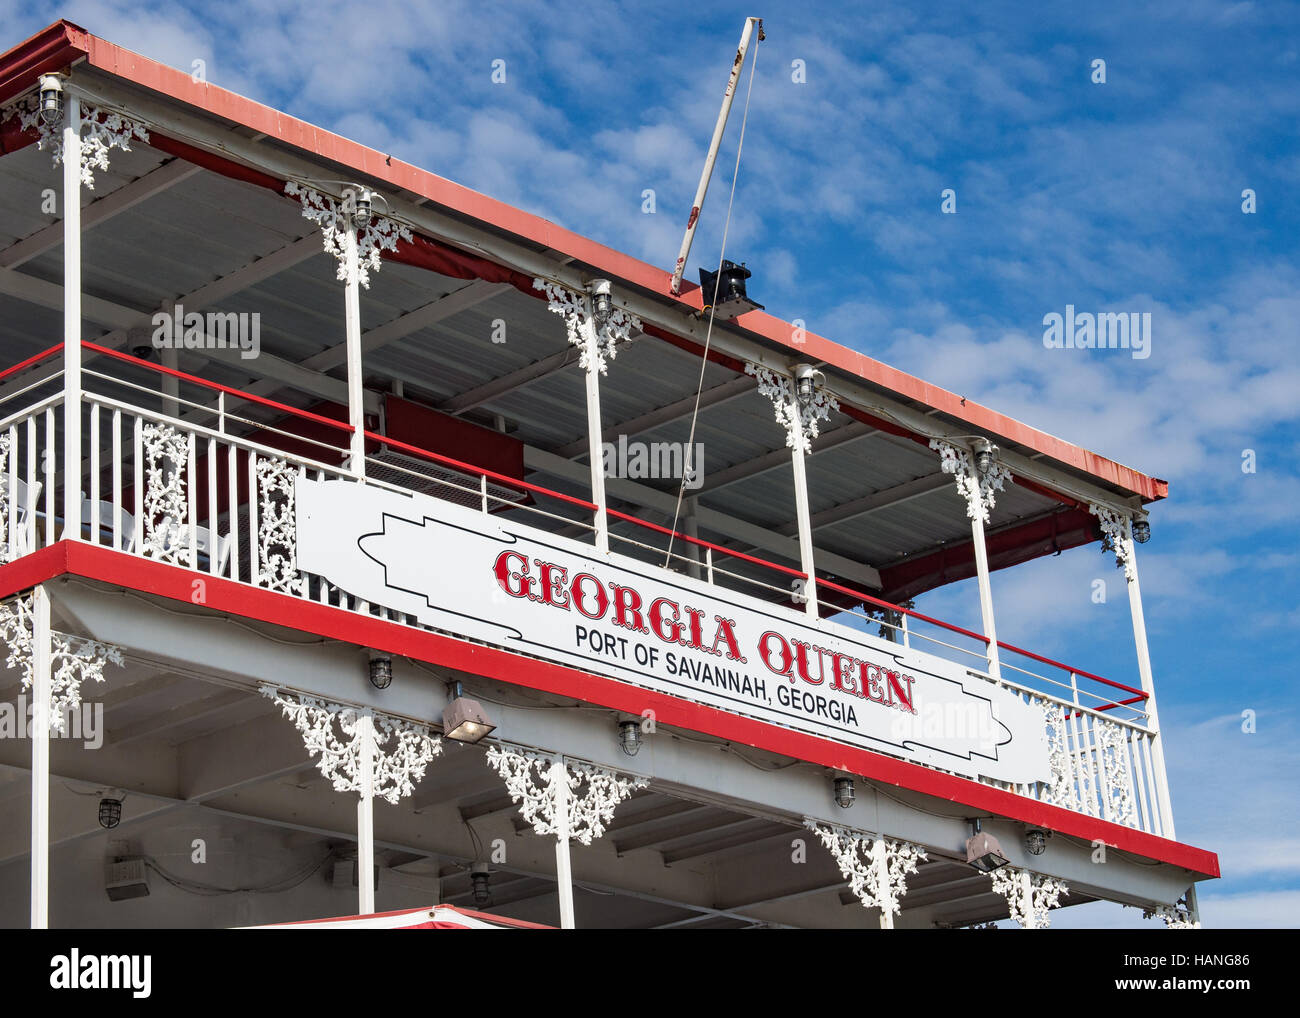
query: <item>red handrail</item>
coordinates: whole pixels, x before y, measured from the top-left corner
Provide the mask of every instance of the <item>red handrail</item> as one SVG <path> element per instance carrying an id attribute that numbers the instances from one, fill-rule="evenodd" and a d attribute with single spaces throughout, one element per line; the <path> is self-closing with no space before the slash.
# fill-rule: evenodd
<path id="1" fill-rule="evenodd" d="M 0 381 L 62 350 L 65 345 L 61 342 L 31 357 L 0 372 Z"/>
<path id="2" fill-rule="evenodd" d="M 351 434 L 351 425 L 230 387 L 83 340 L 84 349 L 268 407 L 287 414 L 326 425 Z M 364 431 L 366 438 L 417 456 L 455 468 L 463 472 L 480 475 L 518 489 L 557 499 L 592 512 L 598 507 L 592 502 L 484 468 L 370 431 Z M 803 572 L 704 540 L 686 535 L 617 510 L 606 508 L 607 515 L 674 538 L 688 544 L 707 549 L 800 579 L 807 578 Z M 989 637 L 825 579 L 816 579 L 818 585 L 890 611 L 906 615 L 988 645 Z M 1135 695 L 1132 699 L 1109 704 L 1100 709 L 1107 709 L 1149 699 L 1149 693 L 998 640 L 997 647 Z M 58 352 L 64 345 L 60 343 L 0 373 L 0 380 Z"/>
<path id="3" fill-rule="evenodd" d="M 817 584 L 886 609 L 907 615 L 981 642 L 987 645 L 990 641 L 986 636 L 943 621 L 913 610 L 902 607 L 853 589 L 840 585 L 828 580 L 818 579 Z"/>
<path id="4" fill-rule="evenodd" d="M 82 341 L 83 348 L 103 355 L 205 387 L 282 412 L 334 428 L 350 434 L 354 431 L 351 425 L 274 401 L 264 397 L 227 386 L 149 361 L 142 360 L 124 352 L 104 347 L 89 341 Z"/>

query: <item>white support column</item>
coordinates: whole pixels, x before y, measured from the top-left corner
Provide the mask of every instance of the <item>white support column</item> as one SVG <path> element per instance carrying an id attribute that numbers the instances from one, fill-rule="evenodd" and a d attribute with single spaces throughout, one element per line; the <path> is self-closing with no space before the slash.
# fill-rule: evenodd
<path id="1" fill-rule="evenodd" d="M 555 789 L 555 819 L 557 878 L 557 888 L 562 929 L 575 929 L 575 922 L 570 849 L 570 795 L 569 776 L 562 757 L 557 757 L 552 766 L 549 786 Z"/>
<path id="2" fill-rule="evenodd" d="M 818 616 L 817 590 L 813 544 L 804 449 L 805 441 L 798 437 L 792 447 L 792 459 L 796 515 L 801 562 L 801 568 L 806 577 L 804 584 L 805 610 L 812 619 Z M 802 424 L 796 419 L 792 427 L 799 429 L 802 437 Z"/>
<path id="3" fill-rule="evenodd" d="M 365 419 L 362 364 L 362 337 L 359 304 L 360 279 L 357 229 L 349 223 L 344 232 L 346 352 L 349 422 L 351 427 L 349 467 L 352 474 L 359 478 L 365 478 Z"/>
<path id="4" fill-rule="evenodd" d="M 81 112 L 79 98 L 70 90 L 66 90 L 62 144 L 63 258 L 64 327 L 63 331 L 64 458 L 63 539 L 80 539 L 81 497 L 81 343 L 82 337 L 81 284 Z"/>
<path id="5" fill-rule="evenodd" d="M 375 910 L 374 863 L 374 831 L 373 812 L 375 751 L 374 718 L 369 712 L 362 712 L 357 719 L 356 736 L 359 742 L 359 795 L 357 811 L 358 821 L 357 826 L 358 836 L 357 876 L 359 900 L 359 914 L 372 914 Z"/>
<path id="6" fill-rule="evenodd" d="M 34 588 L 32 607 L 32 690 L 33 704 L 31 728 L 32 755 L 31 818 L 31 929 L 48 929 L 50 708 L 52 677 L 52 661 L 50 603 L 45 587 L 39 584 Z"/>
<path id="7" fill-rule="evenodd" d="M 796 512 L 801 568 L 805 575 L 802 592 L 794 599 L 804 599 L 806 613 L 813 618 L 818 617 L 817 586 L 805 457 L 811 453 L 811 441 L 819 435 L 818 420 L 829 420 L 830 409 L 839 410 L 839 402 L 823 387 L 824 375 L 808 365 L 798 365 L 793 369 L 799 379 L 747 362 L 745 372 L 755 377 L 760 393 L 771 399 L 777 423 L 786 430 L 787 447 L 791 449 Z"/>
<path id="8" fill-rule="evenodd" d="M 592 500 L 596 507 L 594 515 L 594 539 L 596 550 L 603 555 L 609 552 L 603 450 L 603 430 L 600 400 L 599 373 L 605 363 L 600 355 L 599 338 L 590 296 L 582 296 L 584 314 L 581 327 L 585 345 L 586 370 L 585 375 L 587 421 Z"/>
<path id="9" fill-rule="evenodd" d="M 1162 834 L 1173 840 L 1175 833 L 1169 789 L 1155 695 L 1152 668 L 1137 568 L 1135 547 L 1129 522 L 1125 519 L 1121 535 L 1116 542 L 1117 554 L 1125 568 L 1141 688 L 1148 695 L 1144 705 L 1148 726 L 1152 733 L 1152 745 L 1153 763 L 1157 772 L 1159 812 Z"/>
<path id="10" fill-rule="evenodd" d="M 982 631 L 987 640 L 986 653 L 989 675 L 1000 679 L 1000 660 L 992 598 L 984 525 L 989 522 L 991 509 L 995 506 L 995 495 L 1011 477 L 1010 472 L 997 458 L 997 447 L 984 440 L 978 441 L 974 455 L 965 448 L 941 439 L 932 439 L 929 446 L 940 453 L 942 471 L 954 476 L 959 496 L 966 502 L 967 514 L 971 522 L 972 539 L 982 619 Z"/>
<path id="11" fill-rule="evenodd" d="M 993 607 L 983 521 L 977 513 L 971 520 L 973 545 L 975 558 L 982 619 L 982 631 L 987 640 L 987 657 L 989 674 L 996 678 L 1000 678 L 1000 661 L 997 635 Z"/>
<path id="12" fill-rule="evenodd" d="M 520 803 L 520 814 L 538 835 L 556 837 L 557 891 L 562 929 L 575 928 L 570 849 L 571 839 L 588 846 L 605 833 L 618 804 L 647 783 L 645 778 L 625 777 L 593 764 L 565 759 L 562 754 L 543 753 L 529 748 L 504 743 L 489 747 L 485 761 L 500 775 L 513 802 Z"/>
<path id="13" fill-rule="evenodd" d="M 568 342 L 580 350 L 579 366 L 585 373 L 588 443 L 592 495 L 591 500 L 595 506 L 593 523 L 595 549 L 603 555 L 609 551 L 603 454 L 603 436 L 598 375 L 607 373 L 607 362 L 615 358 L 618 343 L 629 341 L 633 333 L 641 331 L 641 322 L 637 317 L 614 305 L 609 280 L 593 280 L 588 285 L 589 292 L 579 292 L 537 276 L 532 285 L 546 294 L 549 309 L 563 317 Z"/>

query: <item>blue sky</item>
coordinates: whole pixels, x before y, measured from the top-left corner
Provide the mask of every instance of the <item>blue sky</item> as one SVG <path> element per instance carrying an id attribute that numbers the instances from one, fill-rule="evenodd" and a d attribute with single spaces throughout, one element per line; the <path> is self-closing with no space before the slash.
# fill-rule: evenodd
<path id="1" fill-rule="evenodd" d="M 188 71 L 201 58 L 208 80 L 317 123 L 665 267 L 671 267 L 744 14 L 766 15 L 727 254 L 755 269 L 749 292 L 773 313 L 1171 483 L 1171 499 L 1156 508 L 1140 564 L 1179 838 L 1220 852 L 1225 879 L 1201 888 L 1206 925 L 1297 925 L 1300 903 L 1296 678 L 1300 387 L 1300 193 L 1300 6 L 1250 3 L 1065 4 L 879 5 L 855 14 L 841 4 L 705 5 L 335 2 L 180 4 L 0 2 L 11 43 L 62 15 L 118 43 Z M 994 575 L 1000 637 L 1126 681 L 1137 674 L 1122 575 L 1093 546 Z M 1152 352 L 1046 350 L 1042 317 L 1070 304 L 1082 311 L 1151 311 Z M 737 105 L 691 262 L 716 259 L 739 122 Z M 923 608 L 962 623 L 978 620 L 975 589 L 962 583 L 929 596 Z M 1055 925 L 1142 925 L 1135 911 L 1097 904 L 1061 914 Z M 1092 579 L 1108 580 L 1108 603 L 1091 603 Z M 940 212 L 943 189 L 956 190 L 957 214 Z M 1257 732 L 1242 733 L 1242 711 L 1255 711 Z M 506 82 L 492 82 L 493 60 L 505 60 Z M 642 212 L 644 190 L 655 190 L 655 214 Z M 1242 212 L 1244 189 L 1255 192 L 1256 213 Z M 1256 472 L 1242 472 L 1243 451 L 1254 450 Z M 803 61 L 806 82 L 792 81 L 792 61 Z M 1105 60 L 1105 83 L 1092 81 L 1096 59 Z"/>

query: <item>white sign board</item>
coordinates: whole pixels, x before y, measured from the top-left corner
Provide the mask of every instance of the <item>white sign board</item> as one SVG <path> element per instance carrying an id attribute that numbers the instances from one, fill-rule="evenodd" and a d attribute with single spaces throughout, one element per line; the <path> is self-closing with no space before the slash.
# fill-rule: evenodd
<path id="1" fill-rule="evenodd" d="M 851 628 L 620 556 L 600 557 L 587 545 L 427 496 L 399 493 L 349 481 L 298 478 L 296 500 L 298 566 L 361 599 L 411 615 L 427 626 L 773 724 L 970 776 L 1023 784 L 1051 778 L 1042 713 L 1012 693 L 947 661 Z"/>

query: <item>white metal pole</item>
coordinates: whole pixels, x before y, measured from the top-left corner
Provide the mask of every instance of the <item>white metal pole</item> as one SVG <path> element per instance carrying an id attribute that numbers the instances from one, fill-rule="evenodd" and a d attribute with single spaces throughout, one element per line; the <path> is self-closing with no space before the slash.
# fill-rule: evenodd
<path id="1" fill-rule="evenodd" d="M 747 18 L 740 42 L 730 73 L 719 115 L 715 127 L 676 263 L 671 286 L 672 294 L 679 295 L 683 275 L 721 142 L 754 26 L 761 19 Z M 703 298 L 706 304 L 712 299 L 712 294 L 705 294 Z"/>
<path id="2" fill-rule="evenodd" d="M 363 712 L 357 720 L 356 736 L 360 741 L 361 786 L 358 807 L 358 839 L 357 878 L 359 893 L 359 914 L 372 914 L 375 910 L 373 804 L 374 782 L 374 759 L 375 749 L 373 717 L 369 712 Z"/>
<path id="3" fill-rule="evenodd" d="M 62 164 L 64 275 L 63 283 L 64 301 L 63 357 L 64 375 L 64 460 L 63 539 L 78 539 L 80 535 L 81 495 L 81 344 L 82 337 L 81 284 L 81 165 L 80 106 L 78 96 L 69 90 L 65 90 L 65 118 L 63 132 Z"/>
<path id="4" fill-rule="evenodd" d="M 990 675 L 1000 679 L 1000 661 L 993 607 L 983 521 L 978 510 L 972 516 L 972 534 L 982 618 L 983 633 L 988 640 L 986 653 Z"/>
<path id="5" fill-rule="evenodd" d="M 358 478 L 365 478 L 365 434 L 360 312 L 359 307 L 359 275 L 357 230 L 349 223 L 345 233 L 346 278 L 345 305 L 346 348 L 349 421 L 352 430 L 350 445 L 350 471 Z"/>
<path id="6" fill-rule="evenodd" d="M 1148 696 L 1143 707 L 1147 713 L 1147 725 L 1152 734 L 1151 745 L 1158 786 L 1158 806 L 1163 836 L 1171 839 L 1175 837 L 1169 789 L 1157 711 L 1152 669 L 1139 582 L 1135 548 L 1129 525 L 1125 522 L 1120 543 L 1124 557 L 1131 565 L 1132 578 L 1127 584 L 1138 663 L 1141 688 Z"/>
<path id="7" fill-rule="evenodd" d="M 794 490 L 801 562 L 801 569 L 806 575 L 804 590 L 806 596 L 805 609 L 808 615 L 814 618 L 818 617 L 817 590 L 806 473 L 802 440 L 802 426 L 796 410 L 796 421 L 790 426 L 798 431 L 791 451 L 794 477 Z"/>
<path id="8" fill-rule="evenodd" d="M 32 688 L 33 702 L 31 737 L 32 747 L 31 827 L 31 928 L 48 929 L 49 821 L 49 784 L 51 659 L 50 604 L 45 586 L 37 585 L 33 592 L 33 651 L 32 656 L 33 678 Z"/>
<path id="9" fill-rule="evenodd" d="M 584 322 L 583 326 L 587 352 L 586 391 L 592 500 L 596 508 L 594 516 L 594 534 L 596 550 L 602 554 L 607 554 L 609 547 L 604 468 L 602 416 L 600 402 L 598 357 L 598 338 L 592 303 L 590 296 L 584 296 Z"/>
<path id="10" fill-rule="evenodd" d="M 569 836 L 570 832 L 569 809 L 570 792 L 568 772 L 562 759 L 557 757 L 551 766 L 549 786 L 555 790 L 555 810 L 557 885 L 562 929 L 575 929 L 575 923 Z"/>

